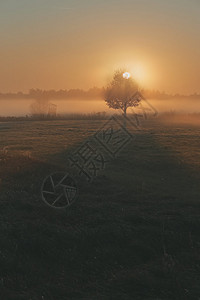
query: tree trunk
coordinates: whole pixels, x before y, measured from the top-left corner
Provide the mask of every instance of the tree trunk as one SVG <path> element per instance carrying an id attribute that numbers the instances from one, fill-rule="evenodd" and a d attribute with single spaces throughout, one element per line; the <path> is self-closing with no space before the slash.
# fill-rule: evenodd
<path id="1" fill-rule="evenodd" d="M 126 119 L 127 111 L 126 113 L 127 109 L 126 104 L 124 107 L 123 113 L 124 111 L 124 117 L 123 115 L 124 121 L 124 126 L 126 129 Z"/>

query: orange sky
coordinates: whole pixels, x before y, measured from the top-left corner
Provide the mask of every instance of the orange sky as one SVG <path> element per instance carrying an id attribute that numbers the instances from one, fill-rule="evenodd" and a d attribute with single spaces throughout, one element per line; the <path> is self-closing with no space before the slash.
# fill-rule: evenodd
<path id="1" fill-rule="evenodd" d="M 31 88 L 52 89 L 67 89 L 79 87 L 85 89 L 95 86 L 101 87 L 107 83 L 116 68 L 125 67 L 138 79 L 141 85 L 147 88 L 163 90 L 174 93 L 186 93 L 200 92 L 199 80 L 200 76 L 200 34 L 200 0 L 194 0 L 65 0 L 36 0 L 32 1 L 22 0 L 8 0 L 0 2 L 0 35 L 1 39 L 0 56 L 0 92 L 27 91 Z"/>

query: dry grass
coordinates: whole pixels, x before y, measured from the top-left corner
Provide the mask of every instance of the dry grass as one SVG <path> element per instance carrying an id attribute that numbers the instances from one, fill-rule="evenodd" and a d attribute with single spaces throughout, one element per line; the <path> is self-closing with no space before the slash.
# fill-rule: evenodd
<path id="1" fill-rule="evenodd" d="M 102 121 L 47 121 L 39 122 L 6 123 L 0 128 L 1 140 L 0 166 L 1 208 L 0 231 L 0 282 L 2 299 L 8 300 L 27 299 L 37 300 L 94 299 L 119 299 L 130 300 L 134 299 L 163 300 L 179 299 L 198 300 L 200 293 L 200 243 L 199 230 L 200 226 L 199 203 L 200 196 L 199 179 L 199 163 L 196 158 L 199 154 L 199 128 L 181 126 L 171 127 L 155 122 L 147 121 L 141 131 L 136 133 L 137 139 L 126 147 L 116 159 L 106 165 L 106 169 L 90 185 L 79 178 L 79 198 L 70 209 L 60 212 L 51 209 L 42 202 L 40 195 L 40 189 L 43 178 L 50 173 L 59 170 L 67 170 L 67 158 L 73 149 L 101 126 Z"/>

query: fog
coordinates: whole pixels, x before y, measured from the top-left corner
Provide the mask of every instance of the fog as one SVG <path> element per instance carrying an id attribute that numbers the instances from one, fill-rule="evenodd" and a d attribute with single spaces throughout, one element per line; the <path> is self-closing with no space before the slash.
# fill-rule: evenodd
<path id="1" fill-rule="evenodd" d="M 68 113 L 85 113 L 102 112 L 104 111 L 112 113 L 115 111 L 108 108 L 103 99 L 85 100 L 78 99 L 68 100 L 52 100 L 48 102 L 58 105 L 57 106 L 57 114 Z M 186 99 L 179 99 L 155 100 L 151 99 L 147 101 L 160 113 L 174 111 L 172 112 L 187 113 L 200 113 L 200 99 Z M 35 99 L 0 99 L 0 116 L 21 116 L 30 115 L 31 112 L 30 107 L 34 100 Z"/>
<path id="2" fill-rule="evenodd" d="M 164 100 L 149 100 L 150 103 L 156 108 L 158 112 L 167 112 L 171 111 L 181 113 L 195 113 L 200 112 L 200 98 L 198 99 L 190 99 L 189 96 L 186 100 L 186 98 L 178 99 L 173 99 L 175 98 Z"/>
<path id="3" fill-rule="evenodd" d="M 49 103 L 54 103 L 57 107 L 57 114 L 76 113 L 89 113 L 103 111 L 108 111 L 108 108 L 103 100 L 99 99 L 91 100 L 86 100 L 76 99 L 70 100 L 62 99 L 64 100 L 59 100 L 55 99 L 57 100 L 50 100 Z M 32 99 L 7 99 L 5 100 L 1 99 L 0 102 L 0 116 L 21 116 L 30 115 L 31 113 L 31 105 L 36 100 Z"/>

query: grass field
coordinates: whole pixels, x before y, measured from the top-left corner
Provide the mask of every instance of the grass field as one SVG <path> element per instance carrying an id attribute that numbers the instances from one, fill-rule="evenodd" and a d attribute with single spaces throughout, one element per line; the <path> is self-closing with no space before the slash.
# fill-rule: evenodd
<path id="1" fill-rule="evenodd" d="M 45 205 L 40 196 L 40 190 L 43 179 L 52 172 L 61 170 L 68 171 L 68 155 L 81 143 L 94 133 L 106 121 L 100 120 L 74 120 L 60 121 L 51 121 L 9 122 L 0 123 L 0 209 L 0 300 L 64 300 L 68 299 L 93 300 L 109 299 L 138 300 L 164 300 L 179 299 L 200 300 L 200 294 L 200 135 L 200 126 L 175 124 L 169 126 L 157 120 L 144 122 L 140 131 L 135 131 L 136 139 L 127 145 L 115 159 L 106 164 L 105 169 L 89 184 L 83 178 L 79 180 L 80 189 L 78 199 L 70 208 L 63 210 L 56 210 Z"/>

